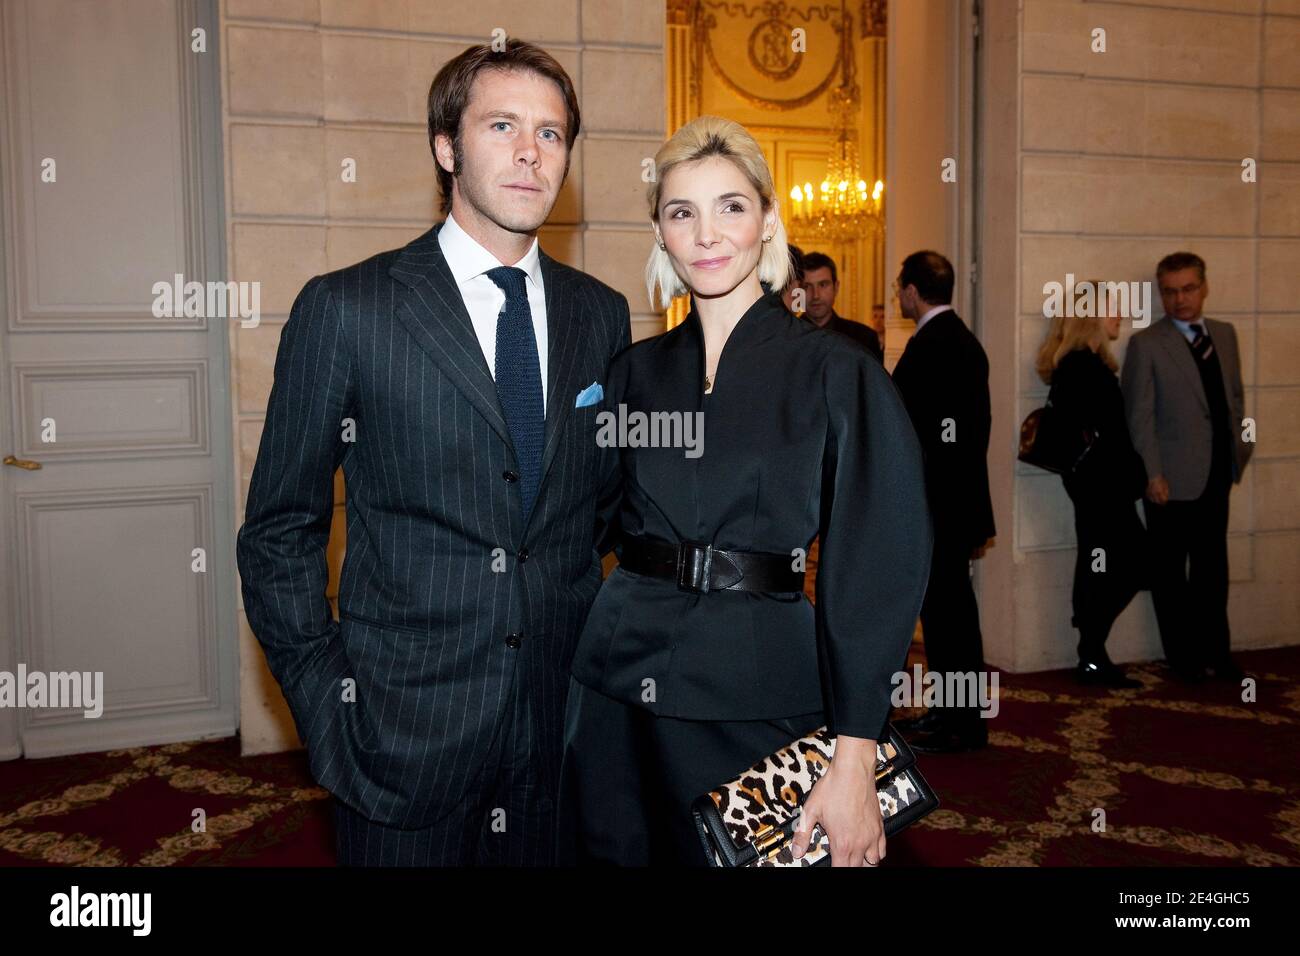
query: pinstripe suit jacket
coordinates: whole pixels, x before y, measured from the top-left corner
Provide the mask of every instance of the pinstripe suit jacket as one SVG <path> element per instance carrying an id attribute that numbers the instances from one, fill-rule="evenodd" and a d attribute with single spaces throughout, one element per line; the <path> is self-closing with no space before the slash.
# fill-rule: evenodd
<path id="1" fill-rule="evenodd" d="M 572 650 L 601 581 L 601 563 L 594 545 L 597 487 L 606 481 L 616 458 L 596 447 L 596 405 L 574 408 L 578 391 L 604 379 L 610 358 L 631 342 L 626 297 L 541 253 L 549 338 L 548 383 L 541 485 L 528 525 L 524 524 L 517 463 L 491 374 L 433 228 L 407 246 L 307 282 L 282 332 L 262 438 L 236 548 L 247 617 L 289 705 L 316 780 L 350 806 L 378 823 L 410 829 L 431 825 L 458 803 L 477 772 L 507 703 L 512 675 L 531 683 L 544 780 L 555 786 L 562 746 L 562 721 Z M 335 622 L 325 597 L 334 472 L 342 466 L 346 491 L 347 543 Z"/>

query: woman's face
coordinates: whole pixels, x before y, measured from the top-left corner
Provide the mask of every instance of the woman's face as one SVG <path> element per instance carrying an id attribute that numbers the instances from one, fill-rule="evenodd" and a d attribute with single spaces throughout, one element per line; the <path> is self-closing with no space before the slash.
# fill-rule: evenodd
<path id="1" fill-rule="evenodd" d="M 756 270 L 763 247 L 762 237 L 771 235 L 775 225 L 775 210 L 765 215 L 758 195 L 739 168 L 726 158 L 709 157 L 700 161 L 674 166 L 662 180 L 656 230 L 676 270 L 693 294 L 704 298 L 728 294 Z"/>

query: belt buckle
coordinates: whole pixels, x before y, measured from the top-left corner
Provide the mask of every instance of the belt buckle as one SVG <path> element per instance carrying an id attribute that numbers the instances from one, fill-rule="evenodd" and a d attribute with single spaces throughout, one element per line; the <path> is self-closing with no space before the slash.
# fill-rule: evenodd
<path id="1" fill-rule="evenodd" d="M 676 573 L 676 581 L 678 589 L 698 593 L 707 593 L 710 589 L 712 555 L 713 551 L 711 542 L 683 540 L 678 547 Z"/>

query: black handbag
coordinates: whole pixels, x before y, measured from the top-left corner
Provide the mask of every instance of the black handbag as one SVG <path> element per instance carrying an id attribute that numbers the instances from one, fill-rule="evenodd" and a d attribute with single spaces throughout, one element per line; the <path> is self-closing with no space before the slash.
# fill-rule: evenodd
<path id="1" fill-rule="evenodd" d="M 694 800 L 692 814 L 710 865 L 721 867 L 759 866 L 772 867 L 830 865 L 829 840 L 819 826 L 814 828 L 806 854 L 796 861 L 790 847 L 802 802 L 832 762 L 836 738 L 824 727 L 779 749 L 731 781 Z M 885 738 L 877 743 L 876 788 L 887 839 L 939 806 L 938 797 L 916 767 L 914 753 L 891 723 Z"/>
<path id="2" fill-rule="evenodd" d="M 1020 461 L 1056 474 L 1066 475 L 1075 473 L 1092 449 L 1100 434 L 1094 429 L 1082 426 L 1071 426 L 1053 405 L 1050 393 L 1044 406 L 1031 412 L 1021 425 L 1018 457 Z"/>

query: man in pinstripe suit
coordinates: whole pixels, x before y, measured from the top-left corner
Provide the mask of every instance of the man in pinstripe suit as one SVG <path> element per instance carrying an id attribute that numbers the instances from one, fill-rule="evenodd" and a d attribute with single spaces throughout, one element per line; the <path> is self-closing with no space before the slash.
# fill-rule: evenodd
<path id="1" fill-rule="evenodd" d="M 581 119 L 572 83 L 558 63 L 537 47 L 512 39 L 503 51 L 473 46 L 441 69 L 429 93 L 429 128 L 447 220 L 406 246 L 307 282 L 282 332 L 263 435 L 237 545 L 246 615 L 290 706 L 315 778 L 335 795 L 340 863 L 374 865 L 553 864 L 557 858 L 556 805 L 565 696 L 574 644 L 602 579 L 596 536 L 596 497 L 614 458 L 596 446 L 596 413 L 609 359 L 631 341 L 625 297 L 540 252 L 535 235 L 558 195 Z M 345 479 L 348 546 L 339 588 L 340 619 L 333 620 L 325 597 L 334 472 L 341 465 Z"/>

